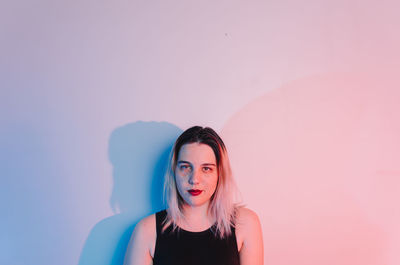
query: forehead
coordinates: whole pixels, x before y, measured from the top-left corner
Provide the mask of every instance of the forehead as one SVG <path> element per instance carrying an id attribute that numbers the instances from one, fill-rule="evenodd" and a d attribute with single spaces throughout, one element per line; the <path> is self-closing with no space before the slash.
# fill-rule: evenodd
<path id="1" fill-rule="evenodd" d="M 182 146 L 179 152 L 178 159 L 179 160 L 177 161 L 182 160 L 195 163 L 216 163 L 216 158 L 213 149 L 209 146 L 205 144 L 199 143 L 189 143 L 191 144 L 186 144 Z"/>

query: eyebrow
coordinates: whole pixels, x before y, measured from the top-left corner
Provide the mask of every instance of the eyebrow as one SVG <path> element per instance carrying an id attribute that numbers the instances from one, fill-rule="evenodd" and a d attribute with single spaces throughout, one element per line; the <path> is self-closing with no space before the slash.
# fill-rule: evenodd
<path id="1" fill-rule="evenodd" d="M 202 164 L 202 166 L 217 166 L 215 164 L 211 163 L 206 163 Z"/>
<path id="2" fill-rule="evenodd" d="M 205 166 L 212 166 L 216 167 L 216 165 L 212 163 L 204 163 L 200 165 Z M 180 160 L 176 163 L 179 164 L 183 163 L 192 164 L 190 162 L 182 160 Z"/>

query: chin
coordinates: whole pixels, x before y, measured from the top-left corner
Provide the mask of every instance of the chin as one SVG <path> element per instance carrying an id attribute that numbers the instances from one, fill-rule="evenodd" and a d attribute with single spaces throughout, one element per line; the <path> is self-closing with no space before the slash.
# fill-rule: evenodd
<path id="1" fill-rule="evenodd" d="M 197 206 L 201 206 L 207 203 L 209 201 L 207 200 L 185 200 L 185 203 L 189 206 L 195 207 Z"/>
<path id="2" fill-rule="evenodd" d="M 200 203 L 192 203 L 192 206 L 201 206 L 205 204 L 206 204 L 206 202 L 202 202 Z"/>

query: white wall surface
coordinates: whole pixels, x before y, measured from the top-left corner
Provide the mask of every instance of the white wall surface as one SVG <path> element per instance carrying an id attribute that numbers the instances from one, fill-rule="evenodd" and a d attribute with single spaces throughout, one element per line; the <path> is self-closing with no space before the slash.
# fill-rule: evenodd
<path id="1" fill-rule="evenodd" d="M 293 264 L 291 257 L 299 264 L 399 264 L 399 258 L 395 251 L 400 239 L 398 226 L 399 174 L 399 88 L 398 67 L 400 47 L 398 2 L 392 1 L 223 1 L 0 1 L 0 203 L 1 211 L 0 264 L 120 264 L 129 234 L 138 219 L 162 207 L 159 188 L 166 152 L 176 136 L 183 130 L 194 124 L 211 126 L 221 133 L 230 146 L 233 165 L 245 202 L 260 215 L 264 231 L 266 264 Z M 337 163 L 345 173 L 336 181 L 336 175 L 320 173 Z M 332 252 L 322 247 L 325 239 L 335 235 L 325 232 L 348 228 L 348 233 L 339 233 L 326 245 Z M 331 208 L 313 202 L 335 201 L 331 216 L 323 211 Z M 323 145 L 334 154 L 325 159 L 319 154 Z M 350 149 L 338 149 L 335 144 L 344 141 Z M 313 231 L 315 216 L 323 223 Z M 352 149 L 354 163 L 344 163 L 348 157 Z M 295 152 L 289 152 L 288 141 L 296 146 Z M 361 228 L 352 234 L 352 228 L 361 223 Z M 316 248 L 321 254 L 310 258 Z M 307 171 L 318 163 L 318 170 Z M 295 168 L 303 171 L 294 177 Z M 302 208 L 292 203 L 302 201 Z M 345 217 L 354 218 L 348 224 Z M 252 175 L 247 171 L 250 162 Z M 337 257 L 324 261 L 323 257 Z M 374 156 L 360 155 L 373 152 Z M 365 164 L 368 173 L 362 173 Z M 306 215 L 294 209 L 303 209 Z M 297 183 L 289 187 L 284 183 Z"/>

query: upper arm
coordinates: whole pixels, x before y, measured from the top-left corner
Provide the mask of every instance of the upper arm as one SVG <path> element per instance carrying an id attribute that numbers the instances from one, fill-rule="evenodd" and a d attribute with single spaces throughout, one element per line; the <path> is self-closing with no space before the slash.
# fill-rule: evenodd
<path id="1" fill-rule="evenodd" d="M 156 240 L 155 215 L 153 214 L 141 220 L 136 226 L 132 234 L 127 250 L 125 257 L 124 265 L 148 265 L 152 264 L 152 251 Z"/>
<path id="2" fill-rule="evenodd" d="M 239 253 L 240 257 L 240 261 L 241 265 L 264 265 L 263 244 L 263 239 L 260 221 L 256 213 L 246 208 L 240 208 L 237 221 L 237 228 L 239 232 L 243 242 Z"/>

